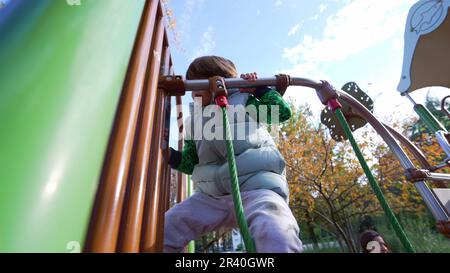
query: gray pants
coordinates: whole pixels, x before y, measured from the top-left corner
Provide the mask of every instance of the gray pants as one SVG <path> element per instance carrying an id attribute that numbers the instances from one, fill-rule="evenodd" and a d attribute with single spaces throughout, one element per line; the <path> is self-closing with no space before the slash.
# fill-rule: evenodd
<path id="1" fill-rule="evenodd" d="M 258 253 L 298 253 L 302 251 L 302 244 L 299 238 L 299 228 L 296 219 L 294 218 L 290 209 L 283 198 L 273 191 L 265 189 L 261 189 L 241 193 L 244 208 L 244 212 Z M 220 197 L 211 197 L 202 193 L 196 193 L 181 203 L 176 205 L 165 213 L 164 252 L 181 252 L 188 242 L 195 239 L 204 234 L 222 228 L 233 228 L 237 227 L 232 196 L 228 195 Z"/>

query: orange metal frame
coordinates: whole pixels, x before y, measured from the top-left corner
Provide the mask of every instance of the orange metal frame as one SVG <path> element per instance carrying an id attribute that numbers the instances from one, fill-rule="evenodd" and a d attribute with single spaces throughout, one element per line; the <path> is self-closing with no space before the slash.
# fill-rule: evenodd
<path id="1" fill-rule="evenodd" d="M 169 130 L 170 126 L 171 97 L 158 88 L 158 80 L 161 75 L 173 74 L 173 69 L 166 29 L 165 27 L 163 6 L 160 0 L 147 0 L 142 16 L 127 74 L 117 112 L 106 155 L 84 248 L 84 252 L 125 252 L 129 253 L 146 252 L 163 252 L 164 213 L 169 209 L 171 171 L 167 163 L 168 139 L 164 139 L 164 130 Z M 186 196 L 185 177 L 179 173 L 176 177 L 178 187 L 177 194 L 177 202 L 181 202 Z M 181 97 L 176 97 L 177 109 L 181 114 Z M 181 131 L 183 121 L 182 116 L 177 120 Z M 182 148 L 183 140 L 180 139 L 178 147 Z"/>

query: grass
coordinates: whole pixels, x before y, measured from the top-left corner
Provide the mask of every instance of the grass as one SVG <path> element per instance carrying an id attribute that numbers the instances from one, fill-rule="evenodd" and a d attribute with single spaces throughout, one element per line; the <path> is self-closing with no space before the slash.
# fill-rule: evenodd
<path id="1" fill-rule="evenodd" d="M 416 250 L 417 253 L 450 253 L 450 239 L 447 239 L 436 230 L 433 220 L 427 215 L 418 216 L 410 215 L 408 216 L 400 216 L 399 220 L 412 244 Z M 385 240 L 389 247 L 393 253 L 404 253 L 405 249 L 397 237 L 390 223 L 384 217 L 380 217 L 375 220 L 375 227 Z M 344 251 L 338 247 L 332 247 L 330 248 L 317 248 L 304 250 L 304 253 L 343 253 Z M 326 241 L 332 240 L 333 239 L 328 237 Z"/>
<path id="2" fill-rule="evenodd" d="M 411 218 L 402 217 L 400 221 L 404 228 L 406 233 L 412 244 L 418 253 L 450 253 L 450 240 L 445 237 L 436 231 L 432 221 L 426 216 L 421 217 Z M 401 243 L 398 239 L 389 223 L 385 222 L 385 224 L 379 225 L 377 227 L 380 234 L 381 233 L 393 252 L 405 252 L 405 251 Z"/>
<path id="3" fill-rule="evenodd" d="M 339 248 L 332 248 L 318 249 L 314 248 L 316 249 L 306 250 L 302 252 L 305 253 L 342 253 L 342 250 Z"/>

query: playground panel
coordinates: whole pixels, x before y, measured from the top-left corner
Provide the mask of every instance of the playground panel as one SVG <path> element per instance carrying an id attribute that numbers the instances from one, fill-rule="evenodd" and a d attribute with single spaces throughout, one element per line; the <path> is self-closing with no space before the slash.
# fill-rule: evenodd
<path id="1" fill-rule="evenodd" d="M 78 6 L 70 6 L 66 1 L 43 0 L 39 1 L 15 0 L 0 12 L 0 125 L 0 189 L 0 252 L 65 252 L 79 250 L 83 245 L 115 115 L 145 1 L 141 0 L 128 1 L 114 0 L 103 1 L 85 0 Z"/>

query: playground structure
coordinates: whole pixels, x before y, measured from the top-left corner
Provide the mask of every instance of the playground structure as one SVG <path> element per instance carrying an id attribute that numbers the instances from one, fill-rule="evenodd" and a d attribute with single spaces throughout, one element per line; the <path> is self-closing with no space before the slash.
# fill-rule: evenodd
<path id="1" fill-rule="evenodd" d="M 370 181 L 370 171 L 360 154 L 351 132 L 368 122 L 384 140 L 400 162 L 408 179 L 413 182 L 443 234 L 450 237 L 450 214 L 448 207 L 450 196 L 448 189 L 432 189 L 429 183 L 443 186 L 450 181 L 450 175 L 434 172 L 449 165 L 450 156 L 449 133 L 423 106 L 415 103 L 414 109 L 435 134 L 448 159 L 439 166 L 430 165 L 425 156 L 414 144 L 390 127 L 377 120 L 368 108 L 365 100 L 345 91 L 339 91 L 326 82 L 284 75 L 259 79 L 253 83 L 240 79 L 217 79 L 188 81 L 174 74 L 161 2 L 157 0 L 135 0 L 133 4 L 116 1 L 84 1 L 80 7 L 67 6 L 63 1 L 32 1 L 16 0 L 0 14 L 0 37 L 9 43 L 0 43 L 0 58 L 4 61 L 0 68 L 0 89 L 8 91 L 0 95 L 0 119 L 11 136 L 2 136 L 0 143 L 2 151 L 0 186 L 6 190 L 1 193 L 0 221 L 8 224 L 0 226 L 0 252 L 37 251 L 65 252 L 70 243 L 78 243 L 84 252 L 162 252 L 164 213 L 169 207 L 171 171 L 166 160 L 168 141 L 162 133 L 170 128 L 171 97 L 175 97 L 177 107 L 181 107 L 181 98 L 187 91 L 211 89 L 242 88 L 261 86 L 278 86 L 280 90 L 292 86 L 305 86 L 316 90 L 321 102 L 336 114 L 338 123 L 330 124 L 342 138 L 350 140 Z M 450 0 L 438 1 L 419 1 L 410 11 L 406 30 L 405 59 L 399 90 L 401 94 L 411 99 L 410 93 L 420 88 L 437 85 L 450 88 L 449 78 L 445 75 L 448 70 L 450 45 L 448 12 Z M 177 173 L 177 202 L 183 201 L 187 194 L 187 178 Z M 374 180 L 370 182 L 395 228 L 395 219 Z M 94 37 L 86 36 L 92 24 L 99 30 L 115 27 L 113 32 Z M 18 84 L 7 76 L 27 69 L 31 72 Z M 29 119 L 36 122 L 33 128 L 53 129 L 43 134 L 29 132 Z M 421 166 L 415 166 L 399 144 L 411 152 Z M 13 32 L 5 27 L 15 23 L 21 31 Z M 105 18 L 99 23 L 95 12 L 105 13 Z M 58 31 L 65 33 L 61 39 L 51 39 Z M 177 118 L 180 132 L 183 128 L 183 116 Z M 119 13 L 122 20 L 120 25 L 112 25 Z M 21 17 L 14 14 L 26 14 L 27 22 L 18 22 Z M 60 20 L 56 31 L 49 20 Z M 112 63 L 109 57 L 114 55 L 119 61 Z M 351 117 L 363 123 L 352 124 Z M 396 229 L 398 235 L 402 241 L 402 231 Z M 45 48 L 52 48 L 52 54 L 46 53 Z M 114 43 L 120 37 L 122 46 Z M 77 20 L 68 21 L 68 16 Z M 35 91 L 28 95 L 30 88 Z M 180 138 L 179 150 L 183 142 Z M 446 97 L 442 103 L 444 109 Z"/>
<path id="2" fill-rule="evenodd" d="M 85 0 L 79 5 L 70 5 L 64 0 L 47 0 L 39 1 L 13 0 L 0 13 L 0 102 L 1 139 L 0 196 L 0 252 L 162 252 L 162 230 L 164 211 L 168 209 L 170 171 L 162 153 L 169 139 L 162 139 L 164 128 L 169 126 L 171 100 L 158 87 L 159 76 L 173 73 L 162 4 L 159 0 L 111 1 Z M 178 201 L 183 200 L 185 187 L 179 187 Z M 177 175 L 178 183 L 187 183 L 183 176 Z M 177 97 L 177 104 L 181 105 L 181 98 Z"/>

